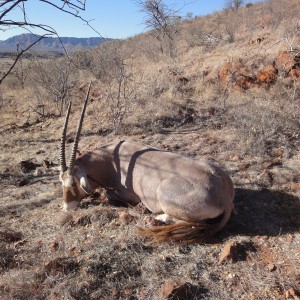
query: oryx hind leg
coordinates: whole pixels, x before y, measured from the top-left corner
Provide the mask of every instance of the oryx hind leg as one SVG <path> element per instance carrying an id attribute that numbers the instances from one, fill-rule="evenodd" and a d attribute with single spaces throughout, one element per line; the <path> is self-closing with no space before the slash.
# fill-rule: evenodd
<path id="1" fill-rule="evenodd" d="M 157 192 L 157 197 L 163 212 L 173 218 L 184 221 L 191 222 L 200 222 L 198 221 L 217 217 L 223 213 L 223 209 L 216 207 L 216 205 L 210 205 L 211 197 L 209 194 L 208 189 L 202 184 L 192 182 L 184 178 L 176 176 L 165 180 L 159 185 Z"/>
<path id="2" fill-rule="evenodd" d="M 166 214 L 160 214 L 156 216 L 155 215 L 155 220 L 161 221 L 162 222 L 166 224 L 171 224 L 176 222 L 179 221 L 178 219 L 171 216 L 165 213 Z"/>

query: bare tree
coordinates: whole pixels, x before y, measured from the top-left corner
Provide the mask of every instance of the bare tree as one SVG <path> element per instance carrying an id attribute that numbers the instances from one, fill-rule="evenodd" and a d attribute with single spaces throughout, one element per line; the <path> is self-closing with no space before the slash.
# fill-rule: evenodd
<path id="1" fill-rule="evenodd" d="M 8 70 L 0 78 L 0 85 L 6 76 L 7 77 L 23 54 L 35 45 L 42 39 L 49 36 L 53 35 L 58 36 L 58 35 L 55 29 L 48 25 L 31 22 L 29 17 L 27 13 L 27 0 L 2 0 L 0 3 L 0 31 L 6 31 L 13 28 L 22 28 L 32 33 L 36 30 L 40 30 L 38 31 L 45 33 L 37 36 L 36 40 L 31 43 L 26 45 L 23 49 L 18 49 L 16 57 L 14 61 Z M 91 27 L 88 21 L 84 19 L 80 16 L 80 12 L 85 11 L 86 5 L 86 0 L 37 0 L 38 3 L 47 6 L 52 7 L 67 14 L 69 14 L 85 22 L 89 26 Z M 17 8 L 20 10 L 19 19 L 16 19 L 14 12 L 15 12 Z"/>
<path id="2" fill-rule="evenodd" d="M 233 10 L 237 10 L 243 5 L 244 1 L 245 0 L 226 0 L 226 2 L 225 7 L 230 9 Z"/>
<path id="3" fill-rule="evenodd" d="M 67 98 L 76 84 L 78 77 L 76 73 L 76 70 L 69 59 L 65 56 L 61 58 L 49 61 L 45 61 L 37 60 L 32 62 L 31 66 L 31 70 L 29 78 L 33 91 L 33 98 L 35 101 L 35 105 L 30 107 L 34 112 L 43 117 L 48 117 L 52 115 L 56 115 L 61 116 L 66 106 L 66 102 Z"/>
<path id="4" fill-rule="evenodd" d="M 103 100 L 101 104 L 104 107 L 102 111 L 106 111 L 106 117 L 108 117 L 112 124 L 112 128 L 117 132 L 133 106 L 136 95 L 136 79 L 134 75 L 132 63 L 128 58 L 132 56 L 131 52 L 132 50 L 126 48 L 124 43 L 121 41 L 111 41 L 100 45 L 89 54 L 93 61 L 89 61 L 83 58 L 83 67 L 89 70 L 102 84 L 102 96 Z"/>
<path id="5" fill-rule="evenodd" d="M 163 0 L 136 0 L 137 5 L 141 8 L 141 10 L 145 15 L 144 23 L 148 29 L 152 29 L 155 36 L 160 42 L 161 51 L 164 52 L 168 51 L 170 56 L 174 56 L 175 52 L 175 45 L 174 40 L 175 36 L 178 32 L 178 27 L 177 25 L 180 18 L 178 14 L 179 10 L 177 11 L 169 7 L 165 4 Z"/>
<path id="6" fill-rule="evenodd" d="M 223 39 L 227 40 L 229 43 L 233 43 L 235 41 L 237 33 L 239 29 L 240 20 L 240 16 L 237 12 L 229 10 L 225 10 L 224 13 L 217 13 L 217 17 L 216 17 L 215 21 L 217 25 L 223 33 Z"/>
<path id="7" fill-rule="evenodd" d="M 26 82 L 29 75 L 30 70 L 32 65 L 32 60 L 24 60 L 22 56 L 21 56 L 16 63 L 14 71 L 15 71 L 15 75 L 19 81 L 21 85 L 21 86 L 23 90 L 25 86 L 25 82 Z"/>

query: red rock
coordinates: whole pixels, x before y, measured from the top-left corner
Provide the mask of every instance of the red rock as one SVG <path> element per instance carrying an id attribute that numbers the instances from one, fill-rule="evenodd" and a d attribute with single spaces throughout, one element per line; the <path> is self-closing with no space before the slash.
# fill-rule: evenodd
<path id="1" fill-rule="evenodd" d="M 292 52 L 284 51 L 279 53 L 276 59 L 276 65 L 279 70 L 284 72 L 287 74 L 292 70 L 298 70 L 300 69 L 299 64 L 299 54 L 298 56 L 294 53 Z"/>
<path id="2" fill-rule="evenodd" d="M 260 84 L 269 84 L 273 83 L 276 79 L 277 77 L 278 71 L 273 65 L 269 65 L 269 66 L 264 67 L 260 70 L 257 72 L 256 76 L 259 83 Z"/>
<path id="3" fill-rule="evenodd" d="M 254 80 L 251 75 L 251 71 L 241 62 L 243 61 L 239 59 L 225 64 L 221 67 L 218 75 L 221 83 L 222 88 L 228 88 L 230 83 L 230 86 L 235 86 L 243 90 L 245 90 L 249 88 L 254 85 Z"/>

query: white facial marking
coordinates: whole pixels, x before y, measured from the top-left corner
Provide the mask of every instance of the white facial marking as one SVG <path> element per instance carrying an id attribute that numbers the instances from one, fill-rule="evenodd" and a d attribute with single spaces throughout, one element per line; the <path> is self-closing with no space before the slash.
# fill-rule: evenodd
<path id="1" fill-rule="evenodd" d="M 71 187 L 72 186 L 74 181 L 74 177 L 70 175 L 68 175 L 67 178 L 64 183 L 64 186 L 69 187 Z"/>
<path id="2" fill-rule="evenodd" d="M 66 180 L 65 178 L 64 180 L 62 176 L 63 174 L 62 172 L 59 177 L 61 182 L 62 182 L 62 184 L 63 186 L 69 188 L 67 187 L 72 187 L 72 186 L 74 182 L 74 176 L 68 175 L 67 176 Z"/>
<path id="3" fill-rule="evenodd" d="M 71 201 L 73 202 L 63 203 L 63 210 L 65 211 L 69 210 L 73 210 L 77 207 L 78 203 L 77 201 Z"/>

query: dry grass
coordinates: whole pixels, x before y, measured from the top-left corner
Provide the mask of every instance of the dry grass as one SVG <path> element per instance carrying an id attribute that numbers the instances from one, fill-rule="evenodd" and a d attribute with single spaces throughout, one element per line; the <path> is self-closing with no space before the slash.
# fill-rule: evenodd
<path id="1" fill-rule="evenodd" d="M 142 207 L 116 207 L 109 204 L 100 190 L 84 200 L 79 209 L 71 214 L 61 211 L 61 187 L 58 179 L 59 141 L 63 117 L 40 118 L 31 108 L 33 87 L 27 82 L 23 90 L 13 75 L 1 85 L 0 93 L 1 124 L 0 157 L 0 298 L 13 299 L 177 299 L 175 286 L 183 286 L 186 299 L 276 299 L 299 300 L 300 284 L 299 230 L 300 192 L 299 112 L 300 98 L 299 79 L 280 75 L 271 85 L 260 85 L 244 90 L 236 86 L 234 80 L 223 86 L 218 77 L 221 66 L 239 59 L 254 74 L 264 66 L 270 65 L 280 52 L 299 45 L 299 31 L 294 32 L 294 23 L 289 21 L 299 9 L 295 1 L 276 0 L 242 9 L 242 25 L 236 28 L 235 39 L 231 44 L 223 35 L 224 24 L 220 23 L 215 35 L 222 39 L 212 49 L 194 39 L 204 33 L 197 31 L 198 25 L 206 32 L 223 19 L 218 17 L 222 12 L 184 23 L 177 47 L 178 55 L 175 59 L 160 54 L 150 34 L 138 36 L 125 41 L 120 49 L 126 68 L 126 95 L 121 101 L 120 111 L 124 112 L 117 132 L 112 130 L 114 114 L 111 105 L 116 103 L 109 97 L 114 91 L 106 80 L 96 79 L 87 67 L 81 69 L 71 94 L 74 104 L 68 138 L 72 137 L 88 78 L 93 78 L 93 90 L 84 125 L 80 147 L 81 151 L 117 139 L 130 139 L 192 157 L 205 157 L 216 161 L 230 173 L 235 185 L 235 206 L 237 213 L 233 215 L 228 225 L 208 244 L 177 245 L 173 244 L 149 245 L 146 240 L 137 235 L 136 226 L 148 226 L 153 223 L 153 217 Z M 220 255 L 228 242 L 235 245 L 231 258 L 220 261 Z M 264 36 L 262 43 L 250 45 L 249 41 Z M 279 40 L 291 31 L 290 40 Z"/>

